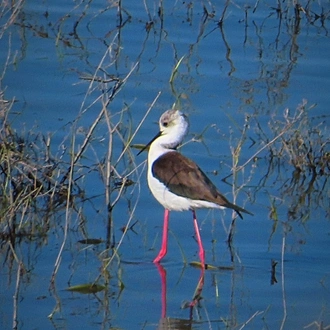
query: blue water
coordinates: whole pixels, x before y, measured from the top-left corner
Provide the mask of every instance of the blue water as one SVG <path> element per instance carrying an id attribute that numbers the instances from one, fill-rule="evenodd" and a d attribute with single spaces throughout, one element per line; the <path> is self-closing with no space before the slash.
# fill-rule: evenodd
<path id="1" fill-rule="evenodd" d="M 328 3 L 305 4 L 309 17 L 301 11 L 298 29 L 291 4 L 283 2 L 283 18 L 279 19 L 272 3 L 260 2 L 254 13 L 243 2 L 230 3 L 225 15 L 222 34 L 217 23 L 224 10 L 223 4 L 204 3 L 212 17 L 205 18 L 202 3 L 194 3 L 191 8 L 186 2 L 163 3 L 163 21 L 158 17 L 158 2 L 141 2 L 123 3 L 123 27 L 119 29 L 118 7 L 101 1 L 82 3 L 60 1 L 55 3 L 25 4 L 14 24 L 5 30 L 4 25 L 11 13 L 2 14 L 0 48 L 1 67 L 9 59 L 1 84 L 5 99 L 16 98 L 7 119 L 20 134 L 41 133 L 51 137 L 51 151 L 55 157 L 63 156 L 63 161 L 70 161 L 72 134 L 78 139 L 74 150 L 78 151 L 90 127 L 102 109 L 102 102 L 94 102 L 107 88 L 111 91 L 113 83 L 89 86 L 90 81 L 81 78 L 96 73 L 98 77 L 107 78 L 113 75 L 123 79 L 138 62 L 128 79 L 107 109 L 113 125 L 118 123 L 125 140 L 133 133 L 159 92 L 160 96 L 131 143 L 145 144 L 158 132 L 157 122 L 161 114 L 172 106 L 181 93 L 181 108 L 190 118 L 190 132 L 181 152 L 195 160 L 228 198 L 233 200 L 232 177 L 225 183 L 221 180 L 231 174 L 233 149 L 240 143 L 244 124 L 249 124 L 238 162 L 241 166 L 276 135 L 275 121 L 284 121 L 283 114 L 287 107 L 292 115 L 305 98 L 308 106 L 316 105 L 307 113 L 313 125 L 320 125 L 326 149 L 329 145 L 329 124 L 330 50 L 328 18 L 315 20 L 315 13 L 328 15 L 330 9 Z M 226 242 L 233 213 L 202 210 L 197 212 L 208 263 L 217 266 L 233 266 L 233 270 L 207 270 L 200 305 L 192 310 L 179 308 L 183 302 L 192 299 L 201 271 L 188 263 L 199 260 L 190 212 L 171 213 L 168 253 L 163 263 L 166 274 L 166 316 L 172 319 L 191 320 L 192 329 L 302 329 L 317 329 L 322 321 L 324 327 L 330 324 L 329 297 L 329 184 L 325 176 L 319 177 L 302 203 L 298 198 L 308 191 L 309 175 L 293 184 L 293 167 L 284 154 L 272 159 L 266 149 L 237 174 L 236 187 L 246 184 L 238 193 L 236 202 L 255 214 L 236 221 L 232 255 Z M 43 238 L 21 239 L 15 246 L 16 260 L 12 258 L 9 243 L 5 241 L 1 245 L 0 296 L 0 324 L 2 329 L 12 328 L 16 314 L 19 329 L 85 328 L 155 329 L 162 321 L 161 277 L 158 268 L 151 263 L 161 245 L 163 210 L 148 190 L 144 165 L 146 152 L 135 158 L 137 151 L 133 148 L 131 158 L 125 156 L 116 169 L 123 176 L 139 166 L 129 177 L 136 183 L 127 188 L 113 211 L 113 233 L 118 253 L 104 272 L 106 260 L 105 244 L 86 246 L 77 242 L 87 237 L 105 240 L 108 214 L 104 196 L 105 188 L 98 163 L 102 163 L 108 147 L 108 130 L 104 118 L 96 128 L 90 146 L 79 163 L 77 174 L 85 177 L 78 182 L 86 194 L 86 200 L 69 210 L 68 237 L 63 238 L 66 219 L 64 207 L 50 217 L 51 228 Z M 66 287 L 95 281 L 98 276 L 107 289 L 94 295 L 83 295 L 66 291 Z M 54 265 L 64 238 L 65 245 L 54 286 L 50 285 Z M 115 133 L 112 165 L 123 151 L 122 141 Z M 172 69 L 182 56 L 184 57 L 174 81 L 174 93 L 169 84 Z M 271 285 L 271 260 L 276 260 L 276 284 Z M 121 229 L 129 222 L 135 226 L 123 236 Z M 27 270 L 18 276 L 18 259 Z M 289 211 L 295 206 L 300 217 L 294 219 Z M 145 25 L 151 18 L 155 22 L 148 33 Z M 277 218 L 269 216 L 272 204 L 276 208 Z M 96 70 L 103 57 L 102 72 Z M 43 221 L 36 214 L 34 222 Z M 123 118 L 118 114 L 125 108 Z M 110 198 L 116 199 L 117 191 Z M 23 218 L 23 222 L 34 218 Z"/>

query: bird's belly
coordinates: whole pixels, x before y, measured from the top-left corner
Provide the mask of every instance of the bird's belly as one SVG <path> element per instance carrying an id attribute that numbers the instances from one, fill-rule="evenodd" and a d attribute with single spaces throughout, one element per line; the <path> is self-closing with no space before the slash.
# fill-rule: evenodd
<path id="1" fill-rule="evenodd" d="M 200 200 L 193 200 L 186 197 L 179 196 L 173 193 L 161 182 L 152 176 L 148 174 L 148 184 L 151 191 L 153 195 L 160 204 L 165 208 L 171 211 L 182 211 L 200 208 L 213 208 L 222 209 L 224 208 L 214 203 Z"/>

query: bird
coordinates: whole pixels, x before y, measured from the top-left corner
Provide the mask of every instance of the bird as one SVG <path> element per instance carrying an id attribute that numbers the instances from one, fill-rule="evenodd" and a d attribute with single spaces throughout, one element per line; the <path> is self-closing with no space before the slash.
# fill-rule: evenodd
<path id="1" fill-rule="evenodd" d="M 165 208 L 164 217 L 162 243 L 161 248 L 157 256 L 152 262 L 159 263 L 167 253 L 169 218 L 170 211 L 192 211 L 194 227 L 199 248 L 199 256 L 203 269 L 205 266 L 205 252 L 200 233 L 196 215 L 196 209 L 202 208 L 223 209 L 227 208 L 232 209 L 242 218 L 242 213 L 253 215 L 252 213 L 239 206 L 232 203 L 223 195 L 219 191 L 213 183 L 195 162 L 181 154 L 177 149 L 187 134 L 189 129 L 189 123 L 186 115 L 179 110 L 175 109 L 170 109 L 163 113 L 159 120 L 159 133 L 147 144 L 139 151 L 138 155 L 149 148 L 148 155 L 147 180 L 149 188 L 157 201 Z"/>

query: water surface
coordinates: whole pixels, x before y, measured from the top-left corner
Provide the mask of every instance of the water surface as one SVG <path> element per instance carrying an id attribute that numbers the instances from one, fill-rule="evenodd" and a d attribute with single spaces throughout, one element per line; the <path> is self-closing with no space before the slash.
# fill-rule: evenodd
<path id="1" fill-rule="evenodd" d="M 5 100 L 13 100 L 6 123 L 42 155 L 44 136 L 50 139 L 50 157 L 57 166 L 52 178 L 59 183 L 70 165 L 72 150 L 78 153 L 95 122 L 96 127 L 75 167 L 74 199 L 69 208 L 63 199 L 51 212 L 18 209 L 15 218 L 21 234 L 12 241 L 4 236 L 1 244 L 0 319 L 1 328 L 33 329 L 60 328 L 142 329 L 169 328 L 172 323 L 179 329 L 317 329 L 330 325 L 329 296 L 329 113 L 328 109 L 330 80 L 329 4 L 306 1 L 297 12 L 290 2 L 282 2 L 280 8 L 274 8 L 274 2 L 232 3 L 203 3 L 121 2 L 121 8 L 113 2 L 92 1 L 88 3 L 59 1 L 37 5 L 23 2 L 15 16 L 9 6 L 1 15 L 0 55 L 3 71 L 1 86 Z M 171 213 L 169 252 L 160 268 L 152 263 L 161 243 L 163 209 L 153 198 L 146 185 L 145 152 L 136 158 L 137 149 L 128 148 L 122 158 L 121 153 L 127 145 L 147 143 L 158 130 L 157 122 L 161 114 L 175 103 L 189 116 L 190 133 L 181 151 L 197 162 L 226 196 L 256 214 L 234 222 L 232 212 L 201 210 L 197 212 L 208 263 L 219 268 L 206 270 L 200 302 L 193 308 L 180 308 L 193 299 L 202 271 L 188 263 L 199 260 L 190 212 Z M 86 294 L 67 291 L 70 286 L 95 282 L 106 286 L 102 292 Z M 120 196 L 110 213 L 106 201 L 106 164 L 112 164 L 110 205 Z M 183 58 L 171 86 L 169 82 L 174 67 Z M 80 243 L 84 239 L 100 239 L 99 245 Z M 4 234 L 10 226 L 5 217 L 0 224 Z M 132 179 L 133 185 L 122 187 L 122 178 Z M 97 119 L 104 106 L 107 110 L 109 123 L 105 115 Z M 230 228 L 233 234 L 232 245 L 227 243 Z M 138 126 L 152 104 L 148 117 Z M 109 163 L 106 157 L 110 149 L 112 157 Z M 111 232 L 107 229 L 111 218 Z"/>

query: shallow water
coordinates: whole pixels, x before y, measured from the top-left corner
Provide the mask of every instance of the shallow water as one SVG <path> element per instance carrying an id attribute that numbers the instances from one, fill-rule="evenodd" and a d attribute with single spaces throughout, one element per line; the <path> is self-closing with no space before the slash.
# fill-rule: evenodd
<path id="1" fill-rule="evenodd" d="M 255 214 L 236 220 L 231 247 L 226 243 L 233 215 L 229 212 L 201 210 L 197 212 L 208 264 L 219 268 L 206 270 L 200 302 L 193 308 L 180 308 L 193 299 L 202 271 L 188 264 L 199 259 L 190 212 L 171 213 L 169 251 L 160 268 L 151 263 L 160 248 L 163 210 L 150 194 L 146 182 L 145 164 L 146 152 L 137 157 L 133 147 L 115 166 L 119 174 L 133 180 L 134 184 L 126 188 L 111 213 L 113 224 L 110 238 L 107 231 L 109 213 L 105 200 L 104 158 L 108 149 L 109 132 L 105 116 L 98 122 L 89 145 L 76 167 L 75 204 L 66 210 L 64 204 L 48 214 L 16 215 L 23 229 L 35 224 L 35 231 L 12 242 L 3 240 L 1 247 L 0 290 L 0 324 L 2 329 L 82 328 L 87 329 L 175 329 L 317 329 L 330 325 L 329 294 L 330 259 L 329 242 L 329 175 L 313 175 L 311 171 L 296 173 L 289 154 L 293 135 L 284 134 L 267 148 L 261 149 L 286 127 L 287 122 L 303 113 L 294 127 L 300 133 L 309 132 L 304 143 L 314 155 L 329 152 L 329 129 L 330 45 L 328 33 L 330 6 L 314 1 L 297 15 L 290 4 L 283 3 L 278 13 L 269 2 L 253 2 L 250 7 L 240 2 L 230 3 L 225 11 L 224 4 L 204 3 L 208 16 L 200 3 L 123 2 L 121 11 L 111 2 L 94 1 L 83 3 L 61 1 L 36 5 L 25 3 L 13 25 L 4 29 L 11 12 L 1 15 L 0 63 L 9 59 L 1 84 L 6 99 L 16 98 L 9 112 L 9 123 L 23 136 L 40 133 L 50 137 L 52 158 L 61 160 L 61 166 L 69 168 L 72 136 L 76 138 L 75 151 L 78 151 L 117 82 L 112 77 L 123 79 L 133 70 L 107 107 L 111 124 L 119 129 L 113 134 L 112 165 L 116 162 L 127 140 L 134 132 L 154 100 L 155 104 L 130 144 L 145 144 L 156 134 L 158 117 L 180 99 L 180 107 L 190 118 L 190 133 L 181 151 L 197 162 L 227 197 Z M 106 289 L 95 294 L 83 294 L 65 290 L 71 286 L 97 281 Z M 248 164 L 235 176 L 230 176 L 233 165 L 233 150 L 241 146 L 237 166 Z M 171 87 L 169 82 L 173 67 L 184 56 Z M 85 238 L 103 240 L 99 245 L 78 243 Z M 94 74 L 108 80 L 102 84 L 89 81 Z M 119 192 L 120 180 L 116 178 L 118 186 L 110 195 L 113 202 Z M 52 277 L 58 256 L 60 261 L 56 275 Z M 107 244 L 113 245 L 118 251 L 106 250 Z M 223 14 L 222 30 L 217 24 Z M 145 23 L 153 21 L 149 31 Z M 329 173 L 329 159 L 324 170 Z M 123 234 L 124 225 L 131 229 Z M 273 274 L 272 261 L 277 263 Z M 47 224 L 47 232 L 40 231 Z M 321 150 L 318 138 L 323 141 Z M 159 5 L 164 16 L 159 15 Z"/>

